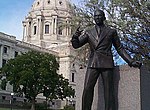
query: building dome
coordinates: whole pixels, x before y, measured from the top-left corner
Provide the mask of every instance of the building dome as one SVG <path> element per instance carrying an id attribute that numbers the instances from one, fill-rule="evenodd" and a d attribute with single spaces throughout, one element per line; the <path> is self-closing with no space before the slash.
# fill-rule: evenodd
<path id="1" fill-rule="evenodd" d="M 69 10 L 69 2 L 70 4 L 69 0 L 35 0 L 32 6 L 31 11 L 47 10 L 61 10 L 64 11 L 62 10 L 67 11 Z"/>
<path id="2" fill-rule="evenodd" d="M 27 16 L 23 22 L 24 31 L 23 34 L 23 41 L 46 48 L 52 47 L 54 44 L 57 45 L 69 40 L 69 37 L 71 33 L 71 29 L 72 28 L 63 26 L 63 28 L 59 25 L 63 23 L 67 24 L 70 23 L 71 18 L 70 1 L 68 0 L 35 0 Z"/>

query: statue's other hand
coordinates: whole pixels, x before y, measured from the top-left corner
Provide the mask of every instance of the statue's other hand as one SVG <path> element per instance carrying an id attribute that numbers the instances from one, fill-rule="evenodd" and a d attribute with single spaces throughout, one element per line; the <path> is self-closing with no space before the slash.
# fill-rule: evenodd
<path id="1" fill-rule="evenodd" d="M 79 26 L 76 31 L 74 35 L 74 36 L 79 37 L 81 34 L 83 30 L 80 30 L 80 26 Z"/>
<path id="2" fill-rule="evenodd" d="M 131 63 L 131 67 L 140 68 L 142 65 L 143 64 L 139 61 L 134 61 Z"/>

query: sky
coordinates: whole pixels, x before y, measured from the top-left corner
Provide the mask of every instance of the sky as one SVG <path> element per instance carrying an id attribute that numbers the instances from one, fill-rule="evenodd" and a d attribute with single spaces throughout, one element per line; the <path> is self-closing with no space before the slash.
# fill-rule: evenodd
<path id="1" fill-rule="evenodd" d="M 17 40 L 22 40 L 22 36 L 23 30 L 22 22 L 25 18 L 25 17 L 28 13 L 29 12 L 34 1 L 35 0 L 0 0 L 0 32 L 2 32 L 9 35 L 15 36 Z M 77 4 L 82 0 L 71 0 L 72 3 Z"/>

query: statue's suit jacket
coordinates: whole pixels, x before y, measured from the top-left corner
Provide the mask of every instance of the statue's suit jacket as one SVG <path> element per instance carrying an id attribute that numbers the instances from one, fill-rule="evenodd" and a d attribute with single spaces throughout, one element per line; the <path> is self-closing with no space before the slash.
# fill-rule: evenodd
<path id="1" fill-rule="evenodd" d="M 82 46 L 87 43 L 89 43 L 90 49 L 90 51 L 88 63 L 88 67 L 97 68 L 113 68 L 114 66 L 114 64 L 113 57 L 111 49 L 113 44 L 114 46 L 121 57 L 130 65 L 133 60 L 132 59 L 123 48 L 119 39 L 118 34 L 117 36 L 117 31 L 115 29 L 111 29 L 110 27 L 103 26 L 101 30 L 101 32 L 99 35 L 98 32 L 96 30 L 96 26 L 93 26 L 93 27 L 85 31 L 83 35 L 79 36 L 73 35 L 71 42 L 72 42 L 72 46 L 75 48 L 78 48 Z"/>

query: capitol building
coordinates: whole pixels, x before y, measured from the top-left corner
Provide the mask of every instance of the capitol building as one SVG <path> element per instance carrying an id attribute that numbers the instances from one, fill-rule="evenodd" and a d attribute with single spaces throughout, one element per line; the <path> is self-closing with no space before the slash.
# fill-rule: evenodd
<path id="1" fill-rule="evenodd" d="M 0 67 L 2 67 L 9 59 L 14 58 L 19 54 L 26 52 L 30 50 L 34 50 L 42 52 L 46 52 L 55 55 L 59 57 L 59 65 L 60 65 L 58 74 L 62 74 L 65 78 L 69 79 L 70 84 L 77 92 L 77 89 L 81 89 L 78 85 L 82 83 L 83 83 L 82 77 L 80 77 L 80 73 L 85 72 L 85 70 L 79 62 L 80 61 L 74 60 L 74 56 L 76 55 L 76 51 L 74 50 L 70 44 L 71 34 L 71 27 L 70 27 L 66 25 L 62 26 L 62 24 L 70 24 L 71 16 L 70 1 L 68 0 L 35 0 L 32 5 L 31 9 L 27 14 L 26 18 L 22 21 L 23 27 L 23 34 L 22 41 L 17 40 L 15 36 L 8 35 L 4 33 L 0 32 Z M 51 104 L 51 108 L 58 109 L 63 108 L 63 106 L 67 104 L 65 103 L 70 103 L 74 105 L 76 105 L 76 100 L 78 100 L 77 93 L 76 91 L 76 96 L 73 98 L 67 100 L 67 102 L 65 101 L 56 100 Z M 8 100 L 10 99 L 10 95 L 13 91 L 12 90 L 12 86 L 8 84 L 5 90 L 1 89 L 0 90 L 0 100 Z M 38 95 L 39 101 L 43 98 L 42 94 Z M 17 98 L 17 96 L 15 100 L 22 100 L 24 99 Z"/>
<path id="2" fill-rule="evenodd" d="M 58 74 L 62 74 L 66 79 L 69 79 L 69 83 L 75 91 L 75 96 L 73 97 L 62 100 L 57 99 L 57 100 L 48 101 L 48 107 L 51 109 L 59 110 L 64 108 L 65 105 L 71 105 L 75 106 L 75 110 L 81 110 L 82 93 L 84 86 L 84 80 L 86 68 L 80 61 L 79 59 L 75 58 L 78 54 L 78 50 L 74 50 L 70 42 L 71 38 L 72 30 L 70 26 L 72 18 L 72 11 L 70 7 L 71 5 L 70 0 L 34 0 L 29 12 L 27 13 L 25 18 L 22 21 L 23 27 L 23 32 L 22 41 L 16 39 L 16 36 L 8 35 L 0 31 L 0 67 L 7 63 L 8 60 L 16 57 L 16 56 L 31 50 L 42 52 L 44 52 L 58 56 L 59 67 Z M 115 75 L 114 80 L 116 97 L 118 106 L 118 110 L 149 110 L 150 106 L 149 91 L 150 93 L 150 76 L 149 71 L 144 68 L 139 69 L 137 68 L 130 68 L 128 65 L 116 66 L 114 70 Z M 0 107 L 4 105 L 10 106 L 12 102 L 10 101 L 16 102 L 16 106 L 23 102 L 28 101 L 23 97 L 18 97 L 13 93 L 13 88 L 8 82 L 5 88 L 0 87 Z M 104 109 L 104 100 L 103 98 L 104 94 L 102 82 L 101 77 L 100 77 L 97 82 L 95 86 L 94 97 L 92 108 L 94 110 Z M 36 99 L 37 103 L 43 104 L 46 98 L 41 94 L 39 94 Z M 2 81 L 0 79 L 0 86 Z M 12 98 L 12 93 L 14 94 Z"/>

